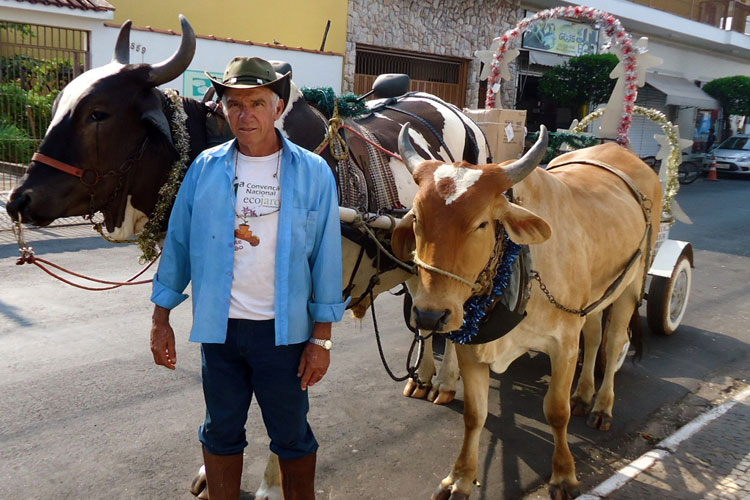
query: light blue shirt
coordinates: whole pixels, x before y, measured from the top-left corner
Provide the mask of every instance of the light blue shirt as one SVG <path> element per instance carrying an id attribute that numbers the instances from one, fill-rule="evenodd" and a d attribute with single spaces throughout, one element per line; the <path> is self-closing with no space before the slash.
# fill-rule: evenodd
<path id="1" fill-rule="evenodd" d="M 346 304 L 342 299 L 342 269 L 341 238 L 336 185 L 331 170 L 322 158 L 295 145 L 282 137 L 281 196 L 275 266 L 275 324 L 276 346 L 306 342 L 311 336 L 314 322 L 335 322 L 341 320 Z M 153 281 L 152 302 L 167 309 L 173 309 L 188 297 L 183 292 L 192 279 L 193 324 L 189 340 L 204 343 L 225 343 L 233 274 L 234 251 L 235 197 L 233 186 L 236 145 L 233 140 L 202 152 L 192 163 L 179 190 L 171 215 L 159 267 Z"/>

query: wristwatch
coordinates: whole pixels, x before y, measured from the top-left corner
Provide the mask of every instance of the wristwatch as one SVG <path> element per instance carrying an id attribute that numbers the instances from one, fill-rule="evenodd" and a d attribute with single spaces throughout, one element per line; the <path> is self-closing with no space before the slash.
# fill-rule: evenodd
<path id="1" fill-rule="evenodd" d="M 318 338 L 311 337 L 308 341 L 319 346 L 327 350 L 331 350 L 332 346 L 332 341 L 330 340 L 316 339 Z"/>

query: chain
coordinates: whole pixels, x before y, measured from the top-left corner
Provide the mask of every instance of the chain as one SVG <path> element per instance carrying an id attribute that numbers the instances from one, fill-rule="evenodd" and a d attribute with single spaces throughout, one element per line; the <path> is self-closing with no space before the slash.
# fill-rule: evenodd
<path id="1" fill-rule="evenodd" d="M 531 273 L 532 277 L 538 282 L 540 287 L 542 291 L 546 296 L 550 303 L 551 303 L 557 308 L 566 312 L 582 316 L 585 316 L 586 314 L 584 309 L 572 309 L 565 306 L 559 303 L 550 292 L 542 280 L 538 272 L 532 269 Z"/>

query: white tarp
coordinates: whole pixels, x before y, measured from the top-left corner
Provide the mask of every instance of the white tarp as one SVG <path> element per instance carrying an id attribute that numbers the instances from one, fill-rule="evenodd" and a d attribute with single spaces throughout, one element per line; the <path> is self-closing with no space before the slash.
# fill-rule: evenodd
<path id="1" fill-rule="evenodd" d="M 719 102 L 713 98 L 696 85 L 684 78 L 653 73 L 647 73 L 646 78 L 646 82 L 668 96 L 665 103 L 669 105 L 688 106 L 695 107 L 701 109 L 719 109 Z"/>

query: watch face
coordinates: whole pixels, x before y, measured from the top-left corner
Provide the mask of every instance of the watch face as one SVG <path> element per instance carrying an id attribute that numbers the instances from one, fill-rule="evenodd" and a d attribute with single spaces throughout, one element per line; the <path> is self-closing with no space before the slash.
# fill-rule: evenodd
<path id="1" fill-rule="evenodd" d="M 330 340 L 325 340 L 324 343 L 323 347 L 326 349 L 330 350 L 332 346 L 332 341 Z"/>

